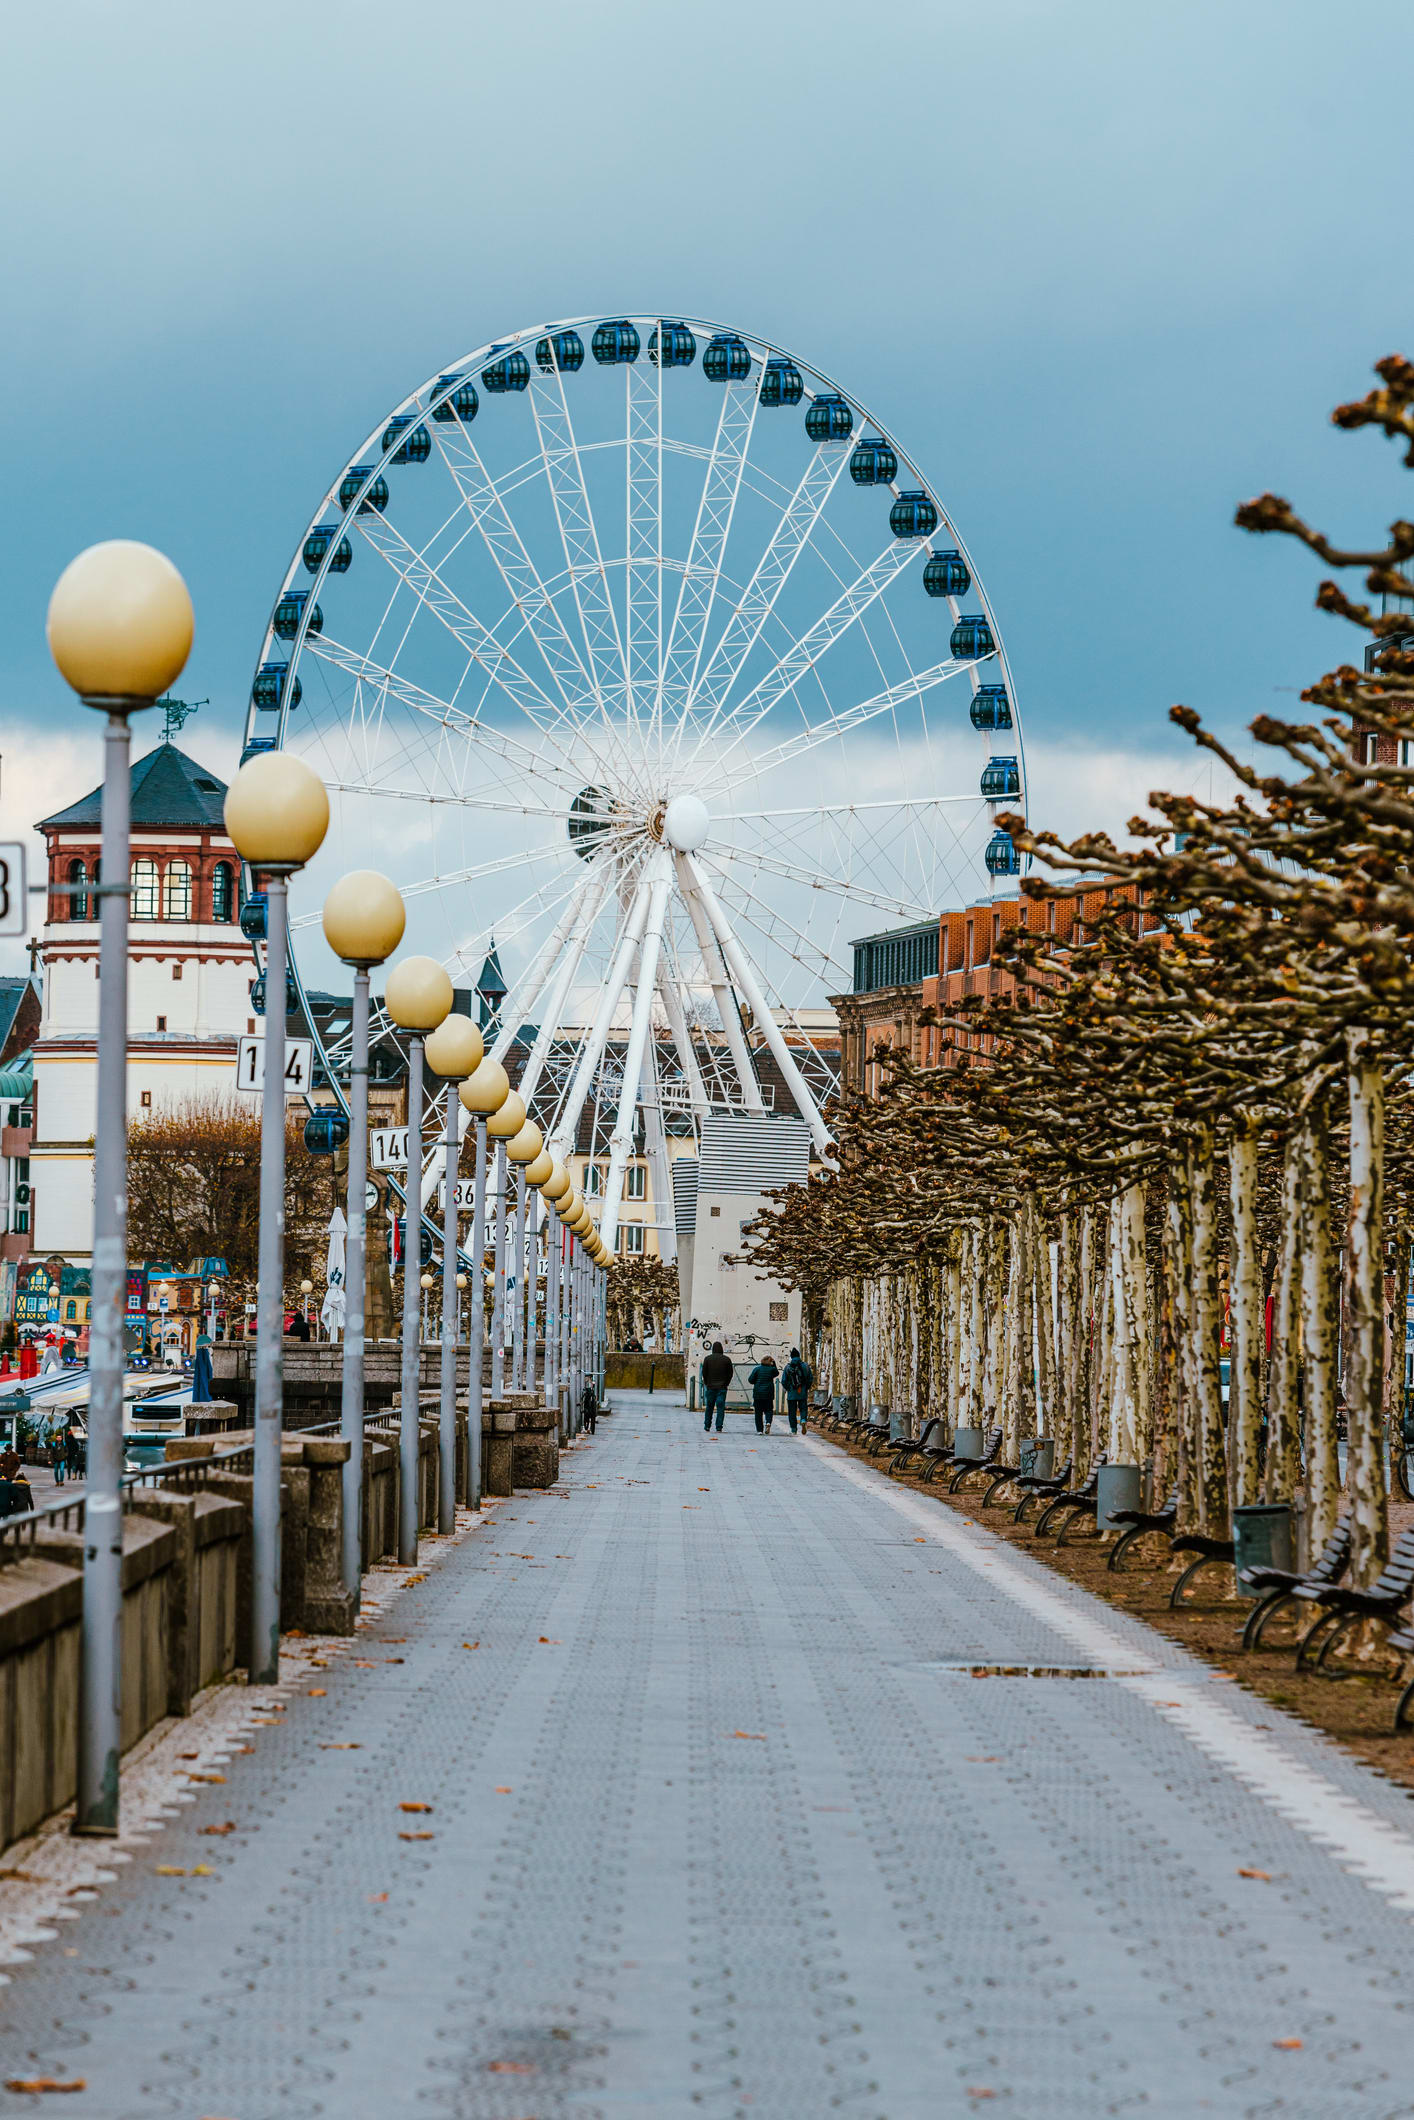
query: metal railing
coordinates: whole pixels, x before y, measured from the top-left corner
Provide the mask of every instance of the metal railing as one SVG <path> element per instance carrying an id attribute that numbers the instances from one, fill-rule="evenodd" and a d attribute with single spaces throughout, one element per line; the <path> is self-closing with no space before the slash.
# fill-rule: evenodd
<path id="1" fill-rule="evenodd" d="M 190 1492 L 206 1485 L 214 1473 L 251 1471 L 253 1464 L 253 1444 L 248 1442 L 203 1456 L 163 1461 L 123 1474 L 120 1485 L 125 1510 L 134 1506 L 140 1488 L 162 1486 Z M 0 1519 L 0 1567 L 33 1551 L 41 1532 L 49 1529 L 80 1534 L 84 1528 L 86 1495 L 79 1493 L 71 1499 L 50 1503 L 43 1507 Z"/>

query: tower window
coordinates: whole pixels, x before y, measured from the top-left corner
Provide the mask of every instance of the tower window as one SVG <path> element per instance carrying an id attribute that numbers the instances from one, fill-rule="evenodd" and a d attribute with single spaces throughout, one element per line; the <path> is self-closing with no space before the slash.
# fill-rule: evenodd
<path id="1" fill-rule="evenodd" d="M 167 1028 L 167 1017 L 159 1014 L 156 1018 L 156 1028 L 158 1032 L 165 1032 Z"/>
<path id="2" fill-rule="evenodd" d="M 227 862 L 218 862 L 214 868 L 212 892 L 212 918 L 215 923 L 229 923 L 235 918 L 235 888 L 233 867 Z"/>
<path id="3" fill-rule="evenodd" d="M 71 888 L 68 903 L 68 918 L 77 921 L 86 921 L 89 916 L 89 900 L 87 888 L 88 877 L 85 863 L 79 858 L 68 864 L 67 880 Z"/>
<path id="4" fill-rule="evenodd" d="M 189 863 L 183 860 L 168 862 L 163 883 L 163 919 L 187 921 L 192 917 L 192 869 Z"/>
<path id="5" fill-rule="evenodd" d="M 179 982 L 183 976 L 183 966 L 181 961 L 175 961 L 172 966 L 172 979 Z"/>

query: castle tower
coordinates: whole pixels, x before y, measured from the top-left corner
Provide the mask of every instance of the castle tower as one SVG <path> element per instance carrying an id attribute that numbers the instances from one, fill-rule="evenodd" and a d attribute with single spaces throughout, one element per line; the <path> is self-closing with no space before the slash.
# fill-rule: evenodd
<path id="1" fill-rule="evenodd" d="M 130 1121 L 186 1099 L 233 1093 L 237 1036 L 256 1027 L 249 999 L 255 964 L 238 925 L 241 864 L 223 826 L 224 783 L 170 742 L 162 742 L 131 767 L 128 1108 Z M 43 1016 L 34 1055 L 36 1132 L 31 1153 L 34 1252 L 87 1261 L 92 1235 L 92 1144 L 95 1125 L 99 931 L 95 884 L 99 879 L 101 788 L 38 824 L 48 850 L 49 897 L 39 956 L 43 979 Z"/>

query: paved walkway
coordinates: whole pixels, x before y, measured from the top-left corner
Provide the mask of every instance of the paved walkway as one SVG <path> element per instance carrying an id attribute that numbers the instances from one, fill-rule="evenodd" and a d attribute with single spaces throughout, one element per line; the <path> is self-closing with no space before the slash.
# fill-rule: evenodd
<path id="1" fill-rule="evenodd" d="M 733 1420 L 719 1442 L 664 1399 L 618 1394 L 619 1412 L 566 1461 L 560 1490 L 507 1503 L 293 1702 L 288 1711 L 0 1993 L 0 2073 L 87 2078 L 62 2111 L 109 2120 L 288 2120 L 445 2115 L 487 2120 L 690 2115 L 913 2120 L 995 2110 L 1033 2120 L 1115 2113 L 1381 2120 L 1413 2113 L 1414 1818 L 1403 1795 L 1157 1637 L 945 1511 L 820 1444 Z M 0 2114 L 50 2102 L 0 2093 Z"/>

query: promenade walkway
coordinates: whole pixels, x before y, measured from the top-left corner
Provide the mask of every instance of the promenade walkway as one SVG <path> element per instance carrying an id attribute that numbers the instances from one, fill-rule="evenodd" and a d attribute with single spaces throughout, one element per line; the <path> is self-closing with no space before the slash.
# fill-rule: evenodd
<path id="1" fill-rule="evenodd" d="M 995 2111 L 1033 2120 L 1110 2114 L 1381 2120 L 1413 2112 L 1414 1816 L 1404 1795 L 1160 1639 L 921 1496 L 900 1490 L 825 1444 L 732 1421 L 718 1442 L 682 1406 L 621 1393 L 615 1416 L 565 1460 L 560 1489 L 505 1503 L 316 1675 L 135 1860 L 0 1989 L 0 2075 L 86 2079 L 58 2110 L 108 2120 L 385 2120 L 417 2115 L 524 2120 L 630 2115 L 911 2120 Z M 50 2097 L 0 2093 L 0 2111 L 51 2110 Z M 1036 1674 L 972 1677 L 987 1664 Z"/>

